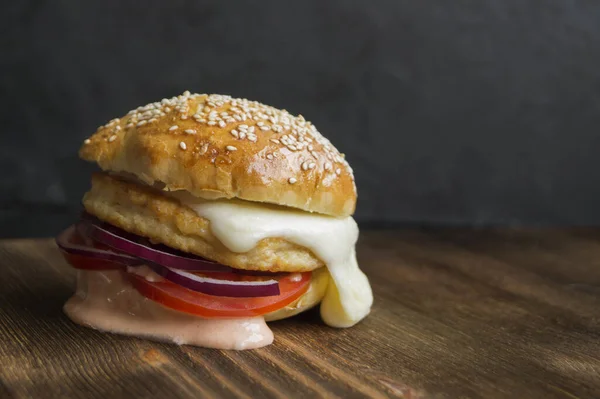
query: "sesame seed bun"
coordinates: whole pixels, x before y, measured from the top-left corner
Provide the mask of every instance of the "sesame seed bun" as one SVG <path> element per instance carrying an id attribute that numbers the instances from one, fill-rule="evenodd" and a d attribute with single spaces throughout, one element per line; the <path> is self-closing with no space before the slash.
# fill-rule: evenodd
<path id="1" fill-rule="evenodd" d="M 351 168 L 334 146 L 319 133 L 313 125 L 302 117 L 256 102 L 219 95 L 185 94 L 137 108 L 123 117 L 110 121 L 84 142 L 79 153 L 83 159 L 97 163 L 103 170 L 131 174 L 150 186 L 158 183 L 165 191 L 185 190 L 196 196 L 207 199 L 226 198 L 237 198 L 250 201 L 273 203 L 338 217 L 350 216 L 354 212 L 356 201 L 356 190 Z"/>

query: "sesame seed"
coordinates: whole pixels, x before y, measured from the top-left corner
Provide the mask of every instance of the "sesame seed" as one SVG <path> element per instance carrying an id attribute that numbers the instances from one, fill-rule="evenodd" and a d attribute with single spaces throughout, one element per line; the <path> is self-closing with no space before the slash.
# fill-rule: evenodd
<path id="1" fill-rule="evenodd" d="M 338 176 L 341 175 L 341 169 L 339 168 L 337 168 L 335 172 Z"/>
<path id="2" fill-rule="evenodd" d="M 121 130 L 121 126 L 116 126 L 116 131 L 120 131 Z"/>
<path id="3" fill-rule="evenodd" d="M 169 131 L 173 131 L 179 128 L 178 127 L 177 125 L 176 125 L 174 125 L 170 127 L 169 130 Z"/>
<path id="4" fill-rule="evenodd" d="M 297 181 L 297 179 L 292 177 L 288 179 L 288 182 L 291 184 L 295 184 Z"/>
<path id="5" fill-rule="evenodd" d="M 227 148 L 226 149 L 229 151 L 235 151 L 238 149 L 234 146 L 229 145 L 225 147 Z"/>
<path id="6" fill-rule="evenodd" d="M 120 119 L 112 120 L 99 129 L 112 128 L 114 133 L 124 128 L 131 128 L 157 122 L 159 118 L 170 112 L 177 112 L 179 117 L 184 120 L 190 116 L 198 123 L 206 123 L 212 126 L 217 125 L 223 128 L 230 124 L 242 123 L 234 129 L 228 130 L 232 136 L 238 139 L 247 139 L 251 142 L 258 142 L 258 131 L 265 132 L 272 130 L 275 134 L 266 138 L 279 147 L 285 147 L 291 151 L 299 151 L 308 150 L 310 158 L 304 160 L 299 167 L 308 170 L 315 168 L 317 164 L 322 165 L 325 170 L 344 170 L 353 178 L 352 171 L 342 155 L 331 144 L 313 125 L 302 116 L 295 116 L 284 110 L 279 110 L 261 103 L 241 98 L 237 99 L 227 95 L 209 94 L 194 94 L 187 91 L 181 95 L 138 107 L 127 114 L 126 121 L 127 125 L 120 125 Z M 274 152 L 266 159 L 275 159 L 278 153 Z M 314 148 L 320 145 L 318 155 Z M 284 132 L 283 137 L 277 137 Z M 194 150 L 200 151 L 200 146 Z M 247 120 L 256 122 L 242 122 Z"/>
<path id="7" fill-rule="evenodd" d="M 302 170 L 306 171 L 307 170 L 308 170 L 309 163 L 306 161 L 302 163 L 301 166 Z"/>
<path id="8" fill-rule="evenodd" d="M 195 134 L 197 133 L 196 130 L 192 129 L 187 129 L 186 128 L 185 133 L 190 134 Z"/>
<path id="9" fill-rule="evenodd" d="M 117 136 L 116 135 L 112 135 L 108 140 L 108 142 L 112 142 L 116 140 L 117 138 Z"/>
<path id="10" fill-rule="evenodd" d="M 84 142 L 84 144 L 90 144 L 91 142 L 91 140 L 89 139 L 85 139 Z"/>
<path id="11" fill-rule="evenodd" d="M 199 155 L 202 155 L 206 153 L 208 149 L 209 146 L 208 143 L 205 143 L 201 148 L 199 153 L 201 154 Z"/>
<path id="12" fill-rule="evenodd" d="M 182 142 L 179 143 L 179 147 L 183 150 L 186 150 L 187 148 L 187 147 L 186 143 L 182 141 Z"/>

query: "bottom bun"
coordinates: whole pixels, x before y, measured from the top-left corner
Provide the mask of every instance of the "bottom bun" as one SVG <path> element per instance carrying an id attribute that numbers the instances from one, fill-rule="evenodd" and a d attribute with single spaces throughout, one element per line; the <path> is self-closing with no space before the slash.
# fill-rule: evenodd
<path id="1" fill-rule="evenodd" d="M 309 309 L 320 303 L 324 296 L 329 282 L 330 277 L 326 268 L 322 267 L 312 272 L 312 278 L 307 292 L 295 301 L 285 307 L 264 315 L 265 321 L 275 321 L 293 316 Z"/>

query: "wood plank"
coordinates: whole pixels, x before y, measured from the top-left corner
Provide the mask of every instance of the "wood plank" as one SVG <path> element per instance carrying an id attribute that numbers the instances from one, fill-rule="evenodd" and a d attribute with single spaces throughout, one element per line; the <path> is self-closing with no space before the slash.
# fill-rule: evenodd
<path id="1" fill-rule="evenodd" d="M 288 320 L 271 323 L 276 343 L 260 350 L 238 352 L 170 345 L 97 332 L 71 323 L 61 312 L 62 305 L 71 293 L 75 275 L 50 240 L 9 240 L 0 242 L 0 340 L 0 397 L 42 397 L 205 397 L 276 398 L 300 397 L 509 398 L 598 398 L 600 393 L 600 231 L 592 229 L 566 230 L 462 230 L 439 230 L 374 231 L 363 233 L 359 245 L 359 262 L 372 281 L 376 299 L 372 315 L 352 329 L 338 330 L 323 325 L 316 310 Z"/>

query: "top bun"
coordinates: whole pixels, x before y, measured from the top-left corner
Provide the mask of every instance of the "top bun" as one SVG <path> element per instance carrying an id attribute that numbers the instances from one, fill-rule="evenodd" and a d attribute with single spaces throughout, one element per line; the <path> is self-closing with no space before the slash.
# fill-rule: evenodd
<path id="1" fill-rule="evenodd" d="M 182 95 L 143 106 L 131 111 L 122 118 L 113 119 L 85 141 L 79 152 L 83 159 L 97 163 L 103 170 L 134 175 L 146 184 L 156 185 L 168 191 L 185 190 L 196 196 L 207 199 L 236 198 L 251 201 L 271 203 L 339 217 L 347 217 L 355 211 L 356 191 L 352 170 L 344 158 L 331 143 L 318 132 L 314 125 L 299 116 L 257 102 L 220 95 L 191 94 L 186 91 Z"/>

